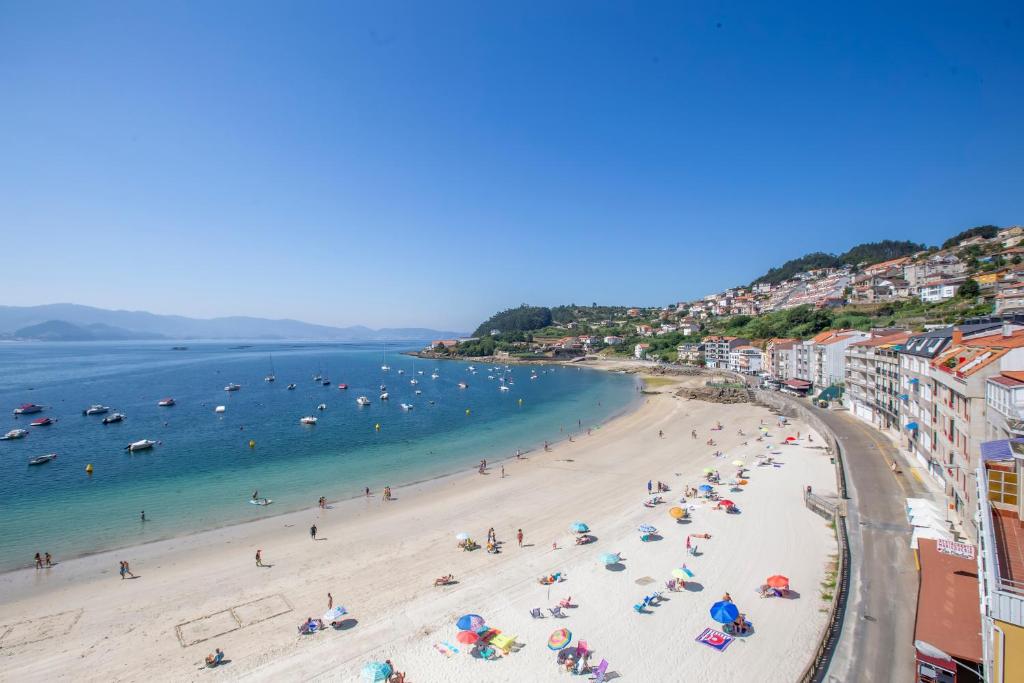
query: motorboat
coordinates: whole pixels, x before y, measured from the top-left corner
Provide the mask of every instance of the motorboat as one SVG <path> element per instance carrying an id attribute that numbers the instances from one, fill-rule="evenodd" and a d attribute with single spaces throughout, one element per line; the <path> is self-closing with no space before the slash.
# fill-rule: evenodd
<path id="1" fill-rule="evenodd" d="M 48 417 L 44 417 L 33 420 L 29 425 L 33 427 L 47 426 L 52 424 L 53 420 Z"/>
<path id="2" fill-rule="evenodd" d="M 510 391 L 510 387 L 507 385 L 503 384 L 499 386 L 499 390 L 503 392 L 506 392 Z"/>
<path id="3" fill-rule="evenodd" d="M 322 386 L 330 386 L 331 382 L 331 380 L 327 378 L 323 378 L 321 381 Z"/>
<path id="4" fill-rule="evenodd" d="M 294 390 L 296 387 L 297 386 L 293 383 L 287 385 L 287 390 Z"/>
<path id="5" fill-rule="evenodd" d="M 126 417 L 122 414 L 116 412 L 112 414 L 103 418 L 102 422 L 104 425 L 116 423 L 123 421 Z"/>
<path id="6" fill-rule="evenodd" d="M 151 449 L 156 445 L 156 441 L 144 439 L 131 443 L 124 448 L 130 452 L 133 452 Z"/>
<path id="7" fill-rule="evenodd" d="M 340 390 L 347 390 L 349 386 L 345 383 L 340 383 L 337 388 Z"/>
<path id="8" fill-rule="evenodd" d="M 399 369 L 398 372 L 399 375 L 404 375 L 405 373 L 404 369 Z"/>
<path id="9" fill-rule="evenodd" d="M 273 373 L 268 375 L 263 378 L 265 382 L 271 383 L 276 381 L 276 377 Z"/>
<path id="10" fill-rule="evenodd" d="M 20 415 L 31 414 L 41 412 L 44 408 L 43 406 L 32 403 L 26 403 L 14 409 L 13 413 L 16 415 Z"/>
<path id="11" fill-rule="evenodd" d="M 356 399 L 356 403 L 361 406 L 366 406 L 371 404 L 370 400 L 365 396 L 360 396 Z"/>
<path id="12" fill-rule="evenodd" d="M 325 403 L 322 403 L 317 406 L 317 411 L 322 411 L 326 410 L 327 406 Z"/>
<path id="13" fill-rule="evenodd" d="M 431 374 L 431 379 L 435 379 L 436 380 L 440 376 L 436 371 Z"/>
<path id="14" fill-rule="evenodd" d="M 7 432 L 4 436 L 0 437 L 0 440 L 13 440 L 23 438 L 27 436 L 29 432 L 25 429 L 14 429 Z"/>
<path id="15" fill-rule="evenodd" d="M 226 406 L 222 405 L 219 405 L 215 407 L 214 412 L 217 413 L 222 413 L 226 412 Z"/>
<path id="16" fill-rule="evenodd" d="M 109 412 L 109 407 L 98 404 L 94 404 L 89 407 L 83 411 L 83 415 L 87 415 L 87 416 L 104 414 Z"/>
<path id="17" fill-rule="evenodd" d="M 382 384 L 379 386 L 379 390 L 382 391 L 382 392 L 387 390 L 387 389 L 386 385 Z"/>
<path id="18" fill-rule="evenodd" d="M 304 425 L 317 425 L 318 418 L 311 416 L 305 416 L 300 419 L 300 423 Z"/>
<path id="19" fill-rule="evenodd" d="M 32 458 L 27 463 L 32 466 L 45 464 L 57 458 L 57 454 L 52 453 L 48 454 L 39 456 Z"/>
<path id="20" fill-rule="evenodd" d="M 224 387 L 224 390 L 228 392 L 232 392 L 240 390 L 241 386 L 234 383 L 230 383 Z"/>
<path id="21" fill-rule="evenodd" d="M 475 366 L 470 365 L 467 369 L 470 372 L 475 372 L 476 370 Z"/>
<path id="22" fill-rule="evenodd" d="M 419 370 L 417 372 L 418 375 L 423 375 L 425 371 Z"/>
<path id="23" fill-rule="evenodd" d="M 163 399 L 159 401 L 157 405 L 161 407 L 169 407 L 175 405 L 175 399 L 169 397 Z"/>
<path id="24" fill-rule="evenodd" d="M 412 404 L 402 403 L 401 402 L 400 406 L 402 410 L 408 411 L 413 409 L 414 407 Z"/>
<path id="25" fill-rule="evenodd" d="M 415 395 L 421 395 L 422 393 L 422 391 L 418 389 L 414 391 Z"/>
<path id="26" fill-rule="evenodd" d="M 419 382 L 416 378 L 412 378 L 411 380 L 410 378 L 410 384 L 415 385 L 419 383 Z"/>
<path id="27" fill-rule="evenodd" d="M 460 382 L 459 381 L 458 386 L 460 389 L 464 389 L 468 388 L 468 384 L 465 382 Z"/>
<path id="28" fill-rule="evenodd" d="M 384 392 L 380 394 L 380 400 L 388 400 L 389 396 L 388 392 Z"/>

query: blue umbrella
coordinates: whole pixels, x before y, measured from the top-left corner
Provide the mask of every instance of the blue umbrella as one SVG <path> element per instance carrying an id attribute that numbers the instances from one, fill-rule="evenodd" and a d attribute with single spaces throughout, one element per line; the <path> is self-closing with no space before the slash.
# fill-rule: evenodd
<path id="1" fill-rule="evenodd" d="M 573 532 L 580 533 L 584 533 L 590 530 L 587 524 L 577 521 L 572 524 L 570 528 Z"/>
<path id="2" fill-rule="evenodd" d="M 653 533 L 658 530 L 653 526 L 648 524 L 643 524 L 639 526 L 639 531 L 643 533 Z"/>
<path id="3" fill-rule="evenodd" d="M 704 484 L 699 486 L 699 491 L 704 492 L 708 492 L 713 490 L 712 486 L 708 484 Z"/>
<path id="4" fill-rule="evenodd" d="M 392 667 L 387 662 L 374 661 L 366 664 L 361 671 L 361 677 L 366 680 L 371 681 L 385 681 L 393 672 Z"/>
<path id="5" fill-rule="evenodd" d="M 735 621 L 739 614 L 738 609 L 733 603 L 726 601 L 720 601 L 713 604 L 710 610 L 710 616 L 715 620 L 723 624 Z"/>
<path id="6" fill-rule="evenodd" d="M 456 623 L 457 628 L 461 630 L 471 630 L 475 631 L 482 627 L 485 623 L 483 617 L 475 614 L 466 614 L 459 618 Z"/>
<path id="7" fill-rule="evenodd" d="M 605 553 L 600 556 L 600 561 L 605 565 L 617 564 L 620 560 L 619 553 Z"/>

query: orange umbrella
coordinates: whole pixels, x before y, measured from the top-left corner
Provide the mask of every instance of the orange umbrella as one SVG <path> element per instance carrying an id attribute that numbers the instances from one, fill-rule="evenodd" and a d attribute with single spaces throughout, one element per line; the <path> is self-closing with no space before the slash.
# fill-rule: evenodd
<path id="1" fill-rule="evenodd" d="M 473 644 L 477 642 L 479 638 L 478 634 L 472 631 L 465 630 L 459 632 L 456 636 L 456 640 L 461 643 L 466 644 Z"/>
<path id="2" fill-rule="evenodd" d="M 673 507 L 668 511 L 671 517 L 678 519 L 682 518 L 685 514 L 685 512 L 682 508 L 678 507 Z"/>
<path id="3" fill-rule="evenodd" d="M 782 575 L 774 575 L 767 578 L 766 583 L 769 587 L 776 588 L 788 588 L 789 584 L 789 578 Z"/>

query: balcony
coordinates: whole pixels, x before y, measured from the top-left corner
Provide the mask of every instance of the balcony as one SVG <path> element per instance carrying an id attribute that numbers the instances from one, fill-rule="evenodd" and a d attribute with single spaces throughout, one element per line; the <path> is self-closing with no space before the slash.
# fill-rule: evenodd
<path id="1" fill-rule="evenodd" d="M 1011 517 L 995 514 L 989 499 L 988 472 L 982 466 L 978 471 L 977 481 L 979 508 L 979 577 L 982 583 L 984 614 L 994 619 L 1024 627 L 1024 565 L 1020 562 L 1024 548 L 1024 532 L 1015 514 Z"/>

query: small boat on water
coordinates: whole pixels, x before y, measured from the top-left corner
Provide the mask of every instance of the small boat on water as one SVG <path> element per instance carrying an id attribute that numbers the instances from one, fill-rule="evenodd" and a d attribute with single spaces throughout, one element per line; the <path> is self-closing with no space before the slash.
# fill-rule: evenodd
<path id="1" fill-rule="evenodd" d="M 336 387 L 340 390 L 346 390 L 348 389 L 348 385 L 344 383 L 341 383 Z"/>
<path id="2" fill-rule="evenodd" d="M 175 346 L 170 350 L 179 351 L 183 351 L 188 350 L 189 347 L 185 346 Z"/>
<path id="3" fill-rule="evenodd" d="M 379 388 L 380 391 L 386 391 L 386 385 L 382 384 L 381 384 Z"/>
<path id="4" fill-rule="evenodd" d="M 266 506 L 273 503 L 273 499 L 262 498 L 257 499 L 251 499 L 248 503 L 261 506 Z"/>
<path id="5" fill-rule="evenodd" d="M 386 372 L 390 371 L 391 367 L 387 363 L 387 345 L 385 342 L 383 352 L 383 362 L 381 366 L 381 370 Z"/>
<path id="6" fill-rule="evenodd" d="M 29 434 L 28 430 L 24 429 L 14 429 L 7 432 L 4 436 L 0 437 L 0 440 L 13 440 L 23 438 Z"/>
<path id="7" fill-rule="evenodd" d="M 31 466 L 41 465 L 49 462 L 57 458 L 57 454 L 52 453 L 50 454 L 42 455 L 30 459 L 27 463 Z"/>
<path id="8" fill-rule="evenodd" d="M 399 369 L 398 372 L 399 375 L 404 375 L 405 373 L 404 369 Z"/>
<path id="9" fill-rule="evenodd" d="M 224 390 L 228 392 L 232 392 L 240 390 L 241 386 L 238 384 L 230 383 L 224 387 Z"/>
<path id="10" fill-rule="evenodd" d="M 507 392 L 510 391 L 510 387 L 507 385 L 504 384 L 500 385 L 499 390 L 503 392 Z"/>
<path id="11" fill-rule="evenodd" d="M 219 405 L 215 407 L 214 412 L 217 413 L 222 413 L 226 412 L 226 406 L 222 405 Z"/>
<path id="12" fill-rule="evenodd" d="M 168 397 L 158 401 L 157 405 L 161 407 L 169 407 L 175 405 L 175 399 Z"/>
<path id="13" fill-rule="evenodd" d="M 144 439 L 129 444 L 129 445 L 124 448 L 130 452 L 134 452 L 151 449 L 156 445 L 156 441 Z"/>
<path id="14" fill-rule="evenodd" d="M 331 382 L 331 380 L 327 378 L 323 378 L 321 381 L 322 386 L 330 386 Z"/>
<path id="15" fill-rule="evenodd" d="M 13 410 L 14 415 L 18 415 L 31 414 L 41 412 L 44 408 L 43 406 L 32 403 L 26 403 Z"/>
<path id="16" fill-rule="evenodd" d="M 419 370 L 417 372 L 418 375 L 423 375 L 425 371 Z"/>
<path id="17" fill-rule="evenodd" d="M 370 405 L 370 400 L 365 396 L 360 396 L 356 399 L 356 403 L 361 406 L 365 406 Z"/>
<path id="18" fill-rule="evenodd" d="M 410 378 L 410 384 L 415 385 L 419 383 L 419 382 L 416 378 L 412 378 L 411 380 Z"/>
<path id="19" fill-rule="evenodd" d="M 440 375 L 439 375 L 436 371 L 431 374 L 431 379 L 435 379 L 439 378 Z"/>
<path id="20" fill-rule="evenodd" d="M 388 400 L 389 396 L 388 392 L 384 392 L 380 394 L 380 400 Z"/>
<path id="21" fill-rule="evenodd" d="M 476 370 L 477 369 L 473 366 L 472 365 L 468 366 L 467 370 L 471 372 L 475 372 Z"/>
<path id="22" fill-rule="evenodd" d="M 33 427 L 47 426 L 53 424 L 53 420 L 48 417 L 44 417 L 33 420 L 29 425 Z"/>
<path id="23" fill-rule="evenodd" d="M 458 386 L 460 389 L 464 389 L 468 388 L 468 383 L 464 382 L 460 382 L 459 381 Z"/>
<path id="24" fill-rule="evenodd" d="M 116 423 L 123 421 L 126 417 L 122 414 L 116 412 L 112 414 L 103 418 L 102 422 L 104 425 Z"/>
<path id="25" fill-rule="evenodd" d="M 103 414 L 109 412 L 109 407 L 98 404 L 94 404 L 89 407 L 83 411 L 83 415 L 87 415 L 87 416 Z"/>
<path id="26" fill-rule="evenodd" d="M 325 403 L 322 403 L 317 406 L 317 411 L 322 411 L 326 410 L 327 406 Z"/>
<path id="27" fill-rule="evenodd" d="M 287 390 L 293 390 L 296 388 L 296 384 L 292 383 L 287 385 Z"/>
<path id="28" fill-rule="evenodd" d="M 311 416 L 305 416 L 300 419 L 300 423 L 304 425 L 317 425 L 318 418 Z"/>
<path id="29" fill-rule="evenodd" d="M 270 361 L 270 373 L 263 378 L 265 382 L 271 383 L 276 381 L 276 377 L 271 353 L 269 363 Z"/>
<path id="30" fill-rule="evenodd" d="M 414 391 L 415 395 L 421 395 L 422 393 L 422 391 L 418 389 Z"/>
<path id="31" fill-rule="evenodd" d="M 413 409 L 414 407 L 412 404 L 402 403 L 401 402 L 400 406 L 402 410 L 408 411 Z"/>

